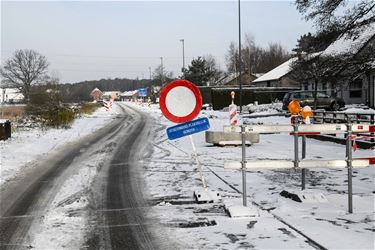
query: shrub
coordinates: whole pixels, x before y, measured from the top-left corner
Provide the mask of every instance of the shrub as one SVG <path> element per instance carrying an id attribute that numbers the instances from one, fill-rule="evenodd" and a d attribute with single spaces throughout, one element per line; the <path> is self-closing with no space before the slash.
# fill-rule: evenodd
<path id="1" fill-rule="evenodd" d="M 26 109 L 27 114 L 37 117 L 41 121 L 43 125 L 57 128 L 61 127 L 66 128 L 70 127 L 75 118 L 75 114 L 74 110 L 65 105 L 61 104 L 61 97 L 59 91 L 53 89 L 46 90 L 48 91 L 43 90 L 35 91 L 31 93 L 30 97 L 30 101 Z"/>
<path id="2" fill-rule="evenodd" d="M 78 112 L 81 114 L 91 114 L 96 111 L 99 106 L 99 104 L 97 103 L 83 103 L 80 107 Z"/>

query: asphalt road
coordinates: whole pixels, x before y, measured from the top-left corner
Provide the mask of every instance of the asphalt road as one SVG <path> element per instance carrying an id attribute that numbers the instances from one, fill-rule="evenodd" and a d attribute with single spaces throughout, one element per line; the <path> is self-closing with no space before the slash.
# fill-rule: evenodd
<path id="1" fill-rule="evenodd" d="M 140 166 L 139 161 L 150 154 L 152 149 L 146 143 L 150 135 L 150 121 L 147 116 L 129 107 L 123 107 L 123 113 L 106 126 L 95 133 L 67 146 L 44 159 L 40 159 L 14 181 L 4 185 L 0 191 L 0 249 L 26 249 L 30 247 L 24 241 L 34 220 L 46 208 L 58 191 L 64 181 L 69 177 L 73 160 L 81 157 L 85 152 L 102 147 L 105 142 L 113 141 L 113 147 L 109 152 L 111 161 L 101 170 L 93 188 L 97 194 L 92 202 L 95 209 L 94 216 L 98 217 L 92 228 L 92 237 L 100 233 L 100 239 L 93 240 L 89 239 L 87 243 L 88 248 L 121 249 L 157 249 L 157 240 L 149 231 L 144 213 L 144 207 L 147 207 L 147 202 L 143 196 L 143 183 L 140 173 Z"/>

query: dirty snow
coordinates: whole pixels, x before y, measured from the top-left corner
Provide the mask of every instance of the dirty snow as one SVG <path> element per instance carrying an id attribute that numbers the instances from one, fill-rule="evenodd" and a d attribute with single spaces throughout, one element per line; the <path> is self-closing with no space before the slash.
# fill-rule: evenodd
<path id="1" fill-rule="evenodd" d="M 41 156 L 47 155 L 54 150 L 67 144 L 67 143 L 76 141 L 102 127 L 112 119 L 116 117 L 119 112 L 119 108 L 116 105 L 110 112 L 106 112 L 103 108 L 99 108 L 98 111 L 90 115 L 85 115 L 75 120 L 70 129 L 47 129 L 49 130 L 38 128 L 19 128 L 15 131 L 12 132 L 12 137 L 5 141 L 0 141 L 0 186 L 13 178 L 24 168 L 33 166 L 33 161 L 37 159 Z"/>
<path id="2" fill-rule="evenodd" d="M 229 218 L 225 212 L 223 203 L 209 204 L 195 204 L 192 195 L 194 190 L 202 188 L 190 141 L 186 138 L 168 141 L 165 129 L 173 124 L 164 118 L 157 105 L 139 107 L 135 104 L 129 104 L 154 117 L 157 123 L 153 129 L 154 143 L 154 153 L 151 158 L 142 160 L 149 197 L 158 204 L 150 209 L 148 216 L 165 226 L 165 231 L 180 244 L 177 248 L 216 249 L 231 249 L 244 248 L 267 249 L 311 249 L 315 248 L 300 233 L 306 235 L 321 246 L 331 249 L 374 249 L 374 182 L 375 172 L 373 167 L 353 171 L 354 214 L 347 213 L 346 170 L 313 169 L 307 172 L 307 190 L 321 192 L 327 197 L 329 203 L 298 203 L 280 196 L 280 191 L 298 192 L 300 188 L 300 172 L 295 170 L 259 171 L 247 173 L 247 183 L 248 205 L 259 213 L 258 217 L 238 218 Z M 68 178 L 43 217 L 37 217 L 40 223 L 33 227 L 30 241 L 36 249 L 77 249 L 84 244 L 86 234 L 90 224 L 87 214 L 87 190 L 97 172 L 97 166 L 106 156 L 98 154 Z M 32 167 L 32 162 L 40 155 L 45 155 L 68 142 L 76 140 L 94 131 L 116 116 L 116 107 L 114 113 L 108 114 L 102 109 L 90 116 L 78 119 L 69 130 L 33 130 L 16 132 L 11 139 L 0 143 L 2 165 L 1 170 L 1 183 L 16 177 L 17 173 L 27 167 Z M 198 151 L 200 161 L 204 167 L 203 173 L 211 190 L 219 191 L 225 202 L 241 205 L 241 172 L 224 170 L 224 160 L 241 160 L 241 147 L 214 147 L 205 142 L 203 133 L 192 135 Z M 261 135 L 260 142 L 251 146 L 246 149 L 247 159 L 293 159 L 293 136 L 281 135 Z M 345 155 L 345 147 L 334 143 L 307 139 L 307 159 L 343 159 Z M 223 125 L 229 125 L 229 116 L 227 112 L 215 111 L 202 111 L 200 116 L 209 118 L 212 130 L 222 130 Z M 289 117 L 248 118 L 245 122 L 271 124 L 282 124 L 289 123 Z M 352 156 L 357 157 L 374 156 L 374 150 L 366 150 L 358 149 Z M 79 214 L 69 216 L 72 210 Z M 25 155 L 21 160 L 19 155 Z M 79 164 L 78 158 L 75 164 Z"/>

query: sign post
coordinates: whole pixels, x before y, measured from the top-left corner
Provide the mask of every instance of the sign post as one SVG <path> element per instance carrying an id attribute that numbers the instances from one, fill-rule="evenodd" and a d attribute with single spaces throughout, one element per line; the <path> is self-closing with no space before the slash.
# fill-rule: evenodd
<path id="1" fill-rule="evenodd" d="M 347 142 L 346 147 L 347 157 L 347 161 L 348 181 L 348 211 L 349 213 L 353 213 L 352 191 L 352 167 L 353 162 L 352 157 L 352 126 L 350 123 L 350 118 L 348 118 L 347 131 Z"/>
<path id="2" fill-rule="evenodd" d="M 242 123 L 241 127 L 241 131 L 242 147 L 242 159 L 241 163 L 242 167 L 242 182 L 243 200 L 243 206 L 245 207 L 247 206 L 247 202 L 246 179 L 246 153 L 245 134 L 245 127 Z"/>
<path id="3" fill-rule="evenodd" d="M 204 191 L 205 192 L 193 192 L 198 202 L 208 202 L 221 199 L 219 194 L 212 195 L 207 189 L 207 185 L 203 175 L 202 168 L 192 136 L 192 134 L 200 132 L 209 129 L 209 120 L 206 118 L 202 118 L 193 120 L 200 112 L 202 105 L 202 97 L 198 88 L 191 82 L 184 80 L 177 80 L 168 84 L 161 90 L 159 102 L 160 104 L 160 108 L 165 117 L 171 121 L 178 124 L 178 125 L 167 128 L 167 134 L 169 139 L 171 140 L 186 136 L 189 136 L 193 151 L 193 154 L 197 164 Z"/>

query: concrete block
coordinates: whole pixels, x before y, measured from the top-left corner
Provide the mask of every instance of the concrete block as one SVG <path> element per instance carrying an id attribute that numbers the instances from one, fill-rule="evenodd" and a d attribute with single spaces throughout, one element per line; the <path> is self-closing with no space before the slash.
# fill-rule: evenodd
<path id="1" fill-rule="evenodd" d="M 206 141 L 207 143 L 211 143 L 215 145 L 218 145 L 224 141 L 240 141 L 242 140 L 241 135 L 240 133 L 232 132 L 212 131 L 205 131 L 205 135 Z M 255 143 L 259 143 L 259 134 L 245 134 L 245 140 L 251 142 L 251 144 Z"/>

